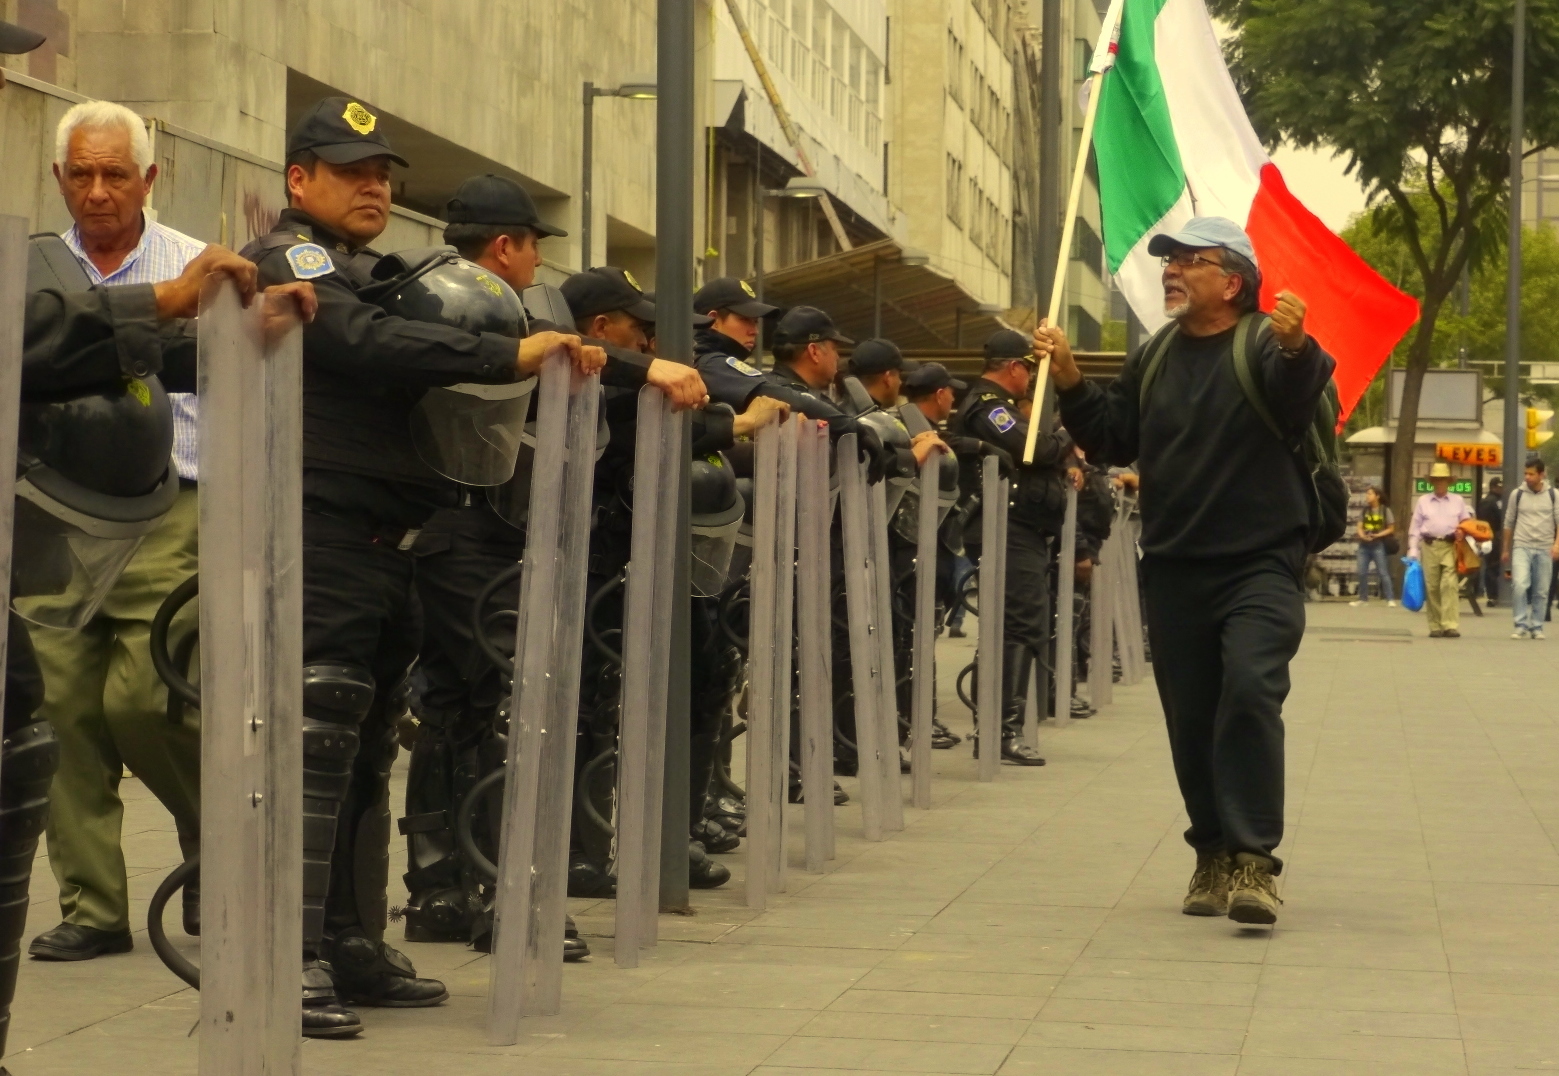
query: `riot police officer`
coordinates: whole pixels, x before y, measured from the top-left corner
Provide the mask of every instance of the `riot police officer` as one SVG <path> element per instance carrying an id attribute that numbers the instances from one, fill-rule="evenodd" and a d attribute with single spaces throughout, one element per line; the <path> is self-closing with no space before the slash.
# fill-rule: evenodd
<path id="1" fill-rule="evenodd" d="M 394 317 L 359 294 L 374 285 L 379 256 L 366 247 L 388 224 L 390 165 L 407 163 L 392 150 L 375 115 L 360 103 L 333 96 L 307 108 L 288 136 L 286 178 L 290 203 L 271 232 L 245 249 L 266 283 L 300 279 L 315 283 L 320 312 L 304 332 L 304 922 L 303 1031 L 310 1036 L 356 1035 L 362 1021 L 341 1002 L 408 1007 L 440 1004 L 448 995 L 441 982 L 417 978 L 409 960 L 383 941 L 389 826 L 387 773 L 396 748 L 387 705 L 418 652 L 412 546 L 432 513 L 457 501 L 457 487 L 425 462 L 406 433 L 429 388 L 467 383 L 508 384 L 533 374 L 550 348 L 564 348 L 581 372 L 600 370 L 607 356 L 571 335 L 543 333 L 520 339 Z M 630 384 L 643 383 L 645 367 L 619 363 L 612 374 Z"/>
<path id="2" fill-rule="evenodd" d="M 1065 510 L 1064 465 L 1070 454 L 1070 444 L 1063 434 L 1041 432 L 1037 438 L 1033 465 L 1022 465 L 1029 423 L 1021 417 L 1019 401 L 1026 399 L 1035 369 L 1032 341 L 1014 330 L 1001 330 L 984 343 L 984 370 L 966 395 L 955 422 L 958 432 L 1004 450 L 1016 464 L 1007 538 L 1007 585 L 1005 599 L 1001 750 L 1003 760 L 1024 766 L 1044 766 L 1045 760 L 1023 740 L 1024 707 L 1032 661 L 1046 654 L 1050 636 L 1051 613 L 1049 600 L 1050 536 L 1058 532 Z"/>

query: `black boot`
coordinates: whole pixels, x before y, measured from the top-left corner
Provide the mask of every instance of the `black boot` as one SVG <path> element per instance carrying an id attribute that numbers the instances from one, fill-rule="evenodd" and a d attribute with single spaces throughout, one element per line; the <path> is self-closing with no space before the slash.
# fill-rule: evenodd
<path id="1" fill-rule="evenodd" d="M 1043 766 L 1047 761 L 1024 741 L 1025 707 L 1030 677 L 1030 655 L 1026 647 L 1010 645 L 1006 648 L 1003 665 L 1001 753 L 1001 760 L 1022 766 Z"/>
<path id="2" fill-rule="evenodd" d="M 3 1056 L 20 962 L 20 946 L 29 906 L 28 891 L 38 843 L 48 816 L 48 788 L 59 763 L 59 747 L 51 726 L 31 713 L 37 704 L 18 685 L 14 667 L 7 679 L 5 736 L 0 751 L 0 1056 Z M 17 634 L 25 640 L 25 629 L 13 613 L 10 623 L 12 638 L 10 649 L 13 666 L 18 660 Z"/>
<path id="3" fill-rule="evenodd" d="M 689 842 L 689 886 L 695 889 L 713 889 L 725 884 L 731 878 L 729 869 L 709 857 L 702 845 L 697 842 Z"/>
<path id="4" fill-rule="evenodd" d="M 450 996 L 443 983 L 437 980 L 418 978 L 409 959 L 388 944 L 365 936 L 360 929 L 355 928 L 350 932 L 327 940 L 328 969 L 339 997 L 348 1003 L 376 1007 L 406 1008 L 429 1007 L 440 1004 Z"/>
<path id="5" fill-rule="evenodd" d="M 571 916 L 566 916 L 564 943 L 564 959 L 567 963 L 582 960 L 590 955 L 590 950 L 587 944 L 580 936 L 577 926 Z"/>

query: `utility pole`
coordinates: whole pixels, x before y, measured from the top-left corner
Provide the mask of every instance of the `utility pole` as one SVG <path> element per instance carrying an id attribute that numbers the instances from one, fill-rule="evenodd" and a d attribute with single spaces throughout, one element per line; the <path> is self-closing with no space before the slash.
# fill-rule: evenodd
<path id="1" fill-rule="evenodd" d="M 1508 255 L 1507 330 L 1505 365 L 1504 449 L 1503 458 L 1504 487 L 1508 493 L 1515 490 L 1522 477 L 1525 443 L 1520 401 L 1520 369 L 1521 339 L 1520 335 L 1524 116 L 1524 83 L 1526 20 L 1526 0 L 1515 0 L 1511 115 L 1509 243 Z"/>

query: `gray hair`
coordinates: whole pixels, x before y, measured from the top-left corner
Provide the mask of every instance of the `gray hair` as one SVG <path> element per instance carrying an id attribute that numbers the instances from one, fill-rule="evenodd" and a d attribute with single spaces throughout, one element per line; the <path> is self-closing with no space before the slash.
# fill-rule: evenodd
<path id="1" fill-rule="evenodd" d="M 132 110 L 117 103 L 98 100 L 76 104 L 65 113 L 57 126 L 55 144 L 55 163 L 63 167 L 68 156 L 70 140 L 77 129 L 105 129 L 120 128 L 129 136 L 131 156 L 140 175 L 144 177 L 153 164 L 151 143 L 144 120 Z"/>
<path id="2" fill-rule="evenodd" d="M 1259 271 L 1253 263 L 1242 255 L 1224 247 L 1222 267 L 1226 275 L 1240 275 L 1242 279 L 1241 291 L 1232 300 L 1243 314 L 1258 310 L 1261 279 Z"/>

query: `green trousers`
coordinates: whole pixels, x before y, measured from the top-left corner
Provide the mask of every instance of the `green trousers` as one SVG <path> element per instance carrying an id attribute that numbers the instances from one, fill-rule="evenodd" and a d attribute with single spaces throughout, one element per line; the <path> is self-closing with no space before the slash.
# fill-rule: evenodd
<path id="1" fill-rule="evenodd" d="M 43 716 L 52 724 L 61 748 L 61 764 L 51 787 L 47 843 L 50 862 L 59 886 L 63 921 L 104 930 L 130 929 L 127 873 L 121 838 L 123 807 L 118 788 L 126 766 L 171 812 L 185 858 L 199 851 L 200 730 L 198 713 L 186 707 L 180 724 L 169 722 L 166 691 L 150 660 L 150 625 L 167 593 L 197 571 L 198 502 L 195 488 L 182 490 L 171 512 L 145 540 L 91 622 L 78 632 L 29 625 L 45 685 Z M 170 650 L 176 650 L 179 639 L 198 626 L 197 601 L 186 606 L 170 629 Z"/>

